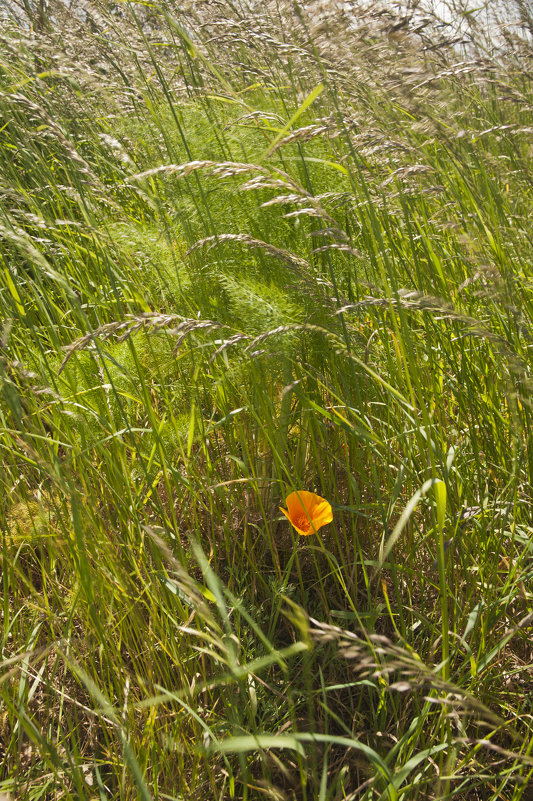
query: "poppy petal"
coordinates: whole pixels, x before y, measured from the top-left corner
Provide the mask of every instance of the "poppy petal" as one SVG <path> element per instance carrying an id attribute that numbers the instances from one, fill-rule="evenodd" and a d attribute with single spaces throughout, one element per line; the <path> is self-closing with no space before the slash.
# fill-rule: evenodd
<path id="1" fill-rule="evenodd" d="M 292 493 L 287 496 L 286 500 L 288 511 L 280 507 L 280 511 L 288 518 L 292 525 L 301 535 L 306 536 L 317 532 L 319 528 L 333 521 L 333 516 L 331 506 L 328 501 L 316 494 L 305 490 L 300 490 Z M 301 527 L 305 521 L 305 529 Z"/>
<path id="2" fill-rule="evenodd" d="M 287 506 L 290 514 L 301 514 L 303 509 L 308 514 L 313 502 L 314 494 L 310 492 L 301 490 L 291 493 L 286 499 Z"/>
<path id="3" fill-rule="evenodd" d="M 313 523 L 317 529 L 322 526 L 332 522 L 333 516 L 331 506 L 328 501 L 324 501 L 324 502 L 317 505 L 313 511 L 312 520 Z"/>
<path id="4" fill-rule="evenodd" d="M 293 527 L 299 534 L 303 536 L 307 536 L 315 533 L 315 529 L 314 531 L 311 525 L 310 530 L 306 531 L 302 529 L 297 525 L 295 523 L 291 518 L 290 514 L 286 510 L 279 506 L 280 511 L 285 515 Z"/>

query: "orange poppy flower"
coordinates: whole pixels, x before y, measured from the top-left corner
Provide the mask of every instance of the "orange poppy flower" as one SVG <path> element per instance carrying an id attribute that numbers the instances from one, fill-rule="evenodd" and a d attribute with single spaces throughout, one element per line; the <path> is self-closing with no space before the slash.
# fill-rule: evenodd
<path id="1" fill-rule="evenodd" d="M 299 534 L 306 536 L 316 533 L 319 528 L 333 521 L 332 507 L 328 501 L 316 494 L 311 492 L 301 490 L 291 493 L 286 499 L 288 511 L 280 507 L 280 511 L 288 518 L 290 522 Z"/>

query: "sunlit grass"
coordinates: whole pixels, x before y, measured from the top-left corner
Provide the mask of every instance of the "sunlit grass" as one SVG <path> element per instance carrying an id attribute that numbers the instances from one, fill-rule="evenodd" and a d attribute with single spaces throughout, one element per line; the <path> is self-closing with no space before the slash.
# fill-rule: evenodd
<path id="1" fill-rule="evenodd" d="M 376 16 L 372 30 L 316 23 L 305 9 L 251 15 L 229 8 L 201 19 L 162 4 L 147 28 L 143 7 L 127 5 L 121 18 L 105 12 L 106 36 L 66 19 L 62 41 L 52 31 L 3 33 L 0 66 L 0 337 L 2 485 L 2 672 L 0 676 L 0 790 L 14 798 L 167 799 L 527 799 L 532 787 L 531 656 L 531 307 L 531 77 L 526 67 L 527 40 L 512 40 L 494 57 L 460 53 L 441 41 L 438 27 L 398 40 Z"/>

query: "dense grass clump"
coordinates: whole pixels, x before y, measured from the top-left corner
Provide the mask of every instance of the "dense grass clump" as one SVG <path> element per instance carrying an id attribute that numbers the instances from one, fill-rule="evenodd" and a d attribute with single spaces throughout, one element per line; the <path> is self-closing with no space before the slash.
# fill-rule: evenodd
<path id="1" fill-rule="evenodd" d="M 532 653 L 532 480 L 533 192 L 531 19 L 520 1 L 509 10 L 516 24 L 487 32 L 488 10 L 464 13 L 456 28 L 413 6 L 404 13 L 376 6 L 356 12 L 310 4 L 151 4 L 94 4 L 75 14 L 63 5 L 12 7 L 0 38 L 0 339 L 1 552 L 0 797 L 23 799 L 279 799 L 313 801 L 424 799 L 531 799 L 533 791 Z M 279 510 L 298 489 L 315 492 L 330 502 L 334 520 L 309 537 L 299 536 Z"/>

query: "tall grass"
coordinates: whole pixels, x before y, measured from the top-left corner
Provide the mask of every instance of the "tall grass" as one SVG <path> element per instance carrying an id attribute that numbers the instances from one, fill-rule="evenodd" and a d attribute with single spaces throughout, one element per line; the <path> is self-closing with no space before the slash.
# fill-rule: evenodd
<path id="1" fill-rule="evenodd" d="M 61 4 L 32 19 L 32 28 L 6 26 L 0 47 L 0 337 L 2 485 L 2 671 L 0 675 L 0 792 L 17 799 L 401 799 L 529 799 L 533 785 L 531 696 L 532 562 L 531 476 L 532 186 L 530 43 L 523 6 L 522 28 L 507 28 L 494 51 L 468 14 L 460 39 L 433 16 L 372 13 L 353 19 L 317 6 L 204 4 L 188 10 L 168 3 L 87 6 L 85 15 L 69 15 Z M 333 505 L 334 522 L 312 537 L 299 537 L 279 511 L 287 494 L 300 488 L 317 492 Z"/>

